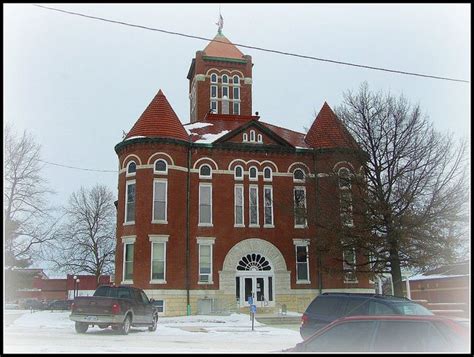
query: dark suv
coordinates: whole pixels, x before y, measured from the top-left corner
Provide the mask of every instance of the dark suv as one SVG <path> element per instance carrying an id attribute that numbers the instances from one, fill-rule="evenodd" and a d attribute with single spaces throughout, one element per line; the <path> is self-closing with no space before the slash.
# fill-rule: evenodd
<path id="1" fill-rule="evenodd" d="M 310 303 L 302 317 L 300 332 L 301 336 L 305 339 L 312 335 L 316 331 L 337 319 L 344 316 L 367 315 L 434 315 L 431 311 L 420 305 L 408 299 L 385 295 L 356 293 L 324 293 L 319 295 Z"/>

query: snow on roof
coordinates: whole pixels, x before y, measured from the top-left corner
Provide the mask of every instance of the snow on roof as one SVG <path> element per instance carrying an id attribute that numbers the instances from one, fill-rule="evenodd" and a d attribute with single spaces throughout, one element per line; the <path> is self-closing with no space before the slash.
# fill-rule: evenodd
<path id="1" fill-rule="evenodd" d="M 213 124 L 212 123 L 204 122 L 194 122 L 196 123 L 187 124 L 183 125 L 183 126 L 188 134 L 188 135 L 192 135 L 191 130 L 197 129 L 209 126 L 213 126 Z"/>
<path id="2" fill-rule="evenodd" d="M 124 139 L 124 141 L 138 138 L 145 138 L 145 136 L 137 135 L 139 136 L 132 136 Z"/>
<path id="3" fill-rule="evenodd" d="M 195 142 L 197 143 L 211 143 L 228 133 L 231 130 L 225 130 L 215 134 L 205 134 L 201 136 L 203 137 Z"/>
<path id="4" fill-rule="evenodd" d="M 436 279 L 442 279 L 458 277 L 463 277 L 468 276 L 468 274 L 456 275 L 440 275 L 442 274 L 436 275 L 424 275 L 420 274 L 422 275 L 417 275 L 407 278 L 411 281 L 421 280 Z"/>

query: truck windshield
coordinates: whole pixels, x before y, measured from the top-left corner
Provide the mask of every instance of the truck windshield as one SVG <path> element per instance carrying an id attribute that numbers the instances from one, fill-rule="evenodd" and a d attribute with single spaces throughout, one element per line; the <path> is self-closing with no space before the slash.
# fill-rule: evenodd
<path id="1" fill-rule="evenodd" d="M 120 298 L 124 298 L 131 299 L 131 294 L 130 289 L 124 288 L 117 288 L 105 286 L 101 287 L 99 287 L 95 292 L 93 296 L 106 297 Z"/>
<path id="2" fill-rule="evenodd" d="M 401 314 L 406 315 L 434 315 L 431 311 L 426 308 L 425 307 L 415 303 L 399 302 L 395 302 L 393 305 Z"/>

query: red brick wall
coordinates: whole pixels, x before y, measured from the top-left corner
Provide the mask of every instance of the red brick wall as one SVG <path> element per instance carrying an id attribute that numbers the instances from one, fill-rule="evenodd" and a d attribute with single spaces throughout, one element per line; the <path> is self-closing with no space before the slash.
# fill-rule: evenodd
<path id="1" fill-rule="evenodd" d="M 250 238 L 259 238 L 274 244 L 285 257 L 287 269 L 291 271 L 291 288 L 318 288 L 317 263 L 315 256 L 316 241 L 323 235 L 327 235 L 337 243 L 338 239 L 329 223 L 327 230 L 318 228 L 315 219 L 309 219 L 307 229 L 295 229 L 293 210 L 293 187 L 303 185 L 293 183 L 292 177 L 274 176 L 272 182 L 265 182 L 260 175 L 258 180 L 259 194 L 259 212 L 260 228 L 249 228 L 249 185 L 258 182 L 248 180 L 248 175 L 243 176 L 244 192 L 244 221 L 247 227 L 243 228 L 234 228 L 234 176 L 229 174 L 213 174 L 212 180 L 200 180 L 198 173 L 192 173 L 190 187 L 190 288 L 195 289 L 202 289 L 204 285 L 198 285 L 198 245 L 195 237 L 216 237 L 213 253 L 213 285 L 209 288 L 218 289 L 219 281 L 218 271 L 222 269 L 224 259 L 229 250 L 240 241 Z M 153 177 L 165 177 L 160 175 L 154 175 L 152 168 L 142 169 L 138 168 L 135 176 L 130 178 L 136 180 L 136 217 L 134 225 L 124 227 L 125 193 L 125 181 L 128 179 L 123 171 L 119 176 L 118 191 L 116 270 L 115 278 L 118 285 L 122 280 L 123 248 L 121 236 L 136 235 L 134 265 L 134 285 L 142 288 L 173 289 L 185 289 L 186 207 L 186 171 L 169 169 L 167 177 L 168 183 L 168 225 L 152 224 Z M 314 172 L 313 154 L 221 150 L 202 148 L 192 148 L 192 165 L 201 158 L 208 157 L 217 162 L 219 170 L 228 170 L 229 164 L 235 159 L 263 161 L 268 160 L 273 161 L 278 167 L 278 171 L 285 173 L 294 162 L 302 162 Z M 340 224 L 339 211 L 339 203 L 334 178 L 320 179 L 321 189 L 320 195 L 316 196 L 314 180 L 308 180 L 306 184 L 307 204 L 310 217 L 316 217 L 316 201 L 319 200 L 319 206 L 325 220 L 332 219 L 335 225 Z M 187 148 L 181 145 L 162 143 L 135 143 L 120 150 L 119 155 L 120 166 L 125 168 L 128 161 L 123 162 L 125 158 L 132 153 L 138 156 L 143 164 L 147 164 L 150 156 L 157 152 L 165 152 L 173 158 L 175 166 L 187 167 Z M 149 234 L 163 234 L 168 235 L 166 276 L 167 284 L 150 285 L 150 249 Z M 311 285 L 295 285 L 295 247 L 292 240 L 297 238 L 312 240 L 309 248 Z M 213 227 L 198 227 L 198 208 L 199 182 L 212 182 L 213 201 Z M 323 273 L 323 288 L 369 288 L 368 277 L 358 274 L 359 284 L 344 284 L 341 273 Z M 263 228 L 264 207 L 263 207 L 263 185 L 273 185 L 275 228 Z M 331 172 L 336 163 L 348 157 L 335 153 L 320 154 L 316 165 L 318 172 Z M 323 264 L 327 267 L 342 268 L 342 253 L 338 256 L 323 256 Z M 257 166 L 260 174 L 266 165 Z M 245 172 L 253 163 L 247 166 L 243 164 Z M 210 161 L 201 160 L 198 166 L 206 161 L 214 166 Z"/>

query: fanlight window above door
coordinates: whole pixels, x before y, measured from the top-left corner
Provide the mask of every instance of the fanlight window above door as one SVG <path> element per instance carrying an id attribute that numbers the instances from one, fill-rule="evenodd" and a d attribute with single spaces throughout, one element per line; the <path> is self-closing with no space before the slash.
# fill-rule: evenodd
<path id="1" fill-rule="evenodd" d="M 247 254 L 246 256 L 242 257 L 237 266 L 237 270 L 242 271 L 268 271 L 272 269 L 268 261 L 262 256 L 259 254 L 253 253 L 251 254 Z"/>

